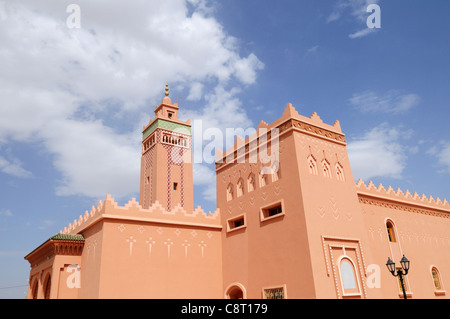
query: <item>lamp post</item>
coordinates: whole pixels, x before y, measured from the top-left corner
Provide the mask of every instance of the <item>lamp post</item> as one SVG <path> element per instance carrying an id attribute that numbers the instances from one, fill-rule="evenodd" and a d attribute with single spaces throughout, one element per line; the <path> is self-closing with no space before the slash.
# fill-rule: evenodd
<path id="1" fill-rule="evenodd" d="M 399 277 L 403 293 L 404 299 L 407 299 L 404 282 L 403 280 L 403 276 L 406 276 L 409 270 L 410 266 L 410 262 L 403 254 L 403 258 L 400 261 L 402 268 L 397 270 L 397 273 L 395 273 L 396 267 L 395 269 L 395 264 L 388 256 L 388 260 L 386 264 L 386 265 L 388 269 L 394 277 Z"/>

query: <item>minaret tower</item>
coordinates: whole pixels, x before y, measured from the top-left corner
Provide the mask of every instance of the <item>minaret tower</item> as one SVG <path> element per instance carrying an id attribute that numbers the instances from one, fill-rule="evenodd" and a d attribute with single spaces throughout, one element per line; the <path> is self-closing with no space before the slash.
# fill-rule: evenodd
<path id="1" fill-rule="evenodd" d="M 149 124 L 144 127 L 143 132 L 141 166 L 140 187 L 140 205 L 144 208 L 148 208 L 157 200 L 166 210 L 171 210 L 179 204 L 187 211 L 193 211 L 193 180 L 191 127 L 190 120 L 183 122 L 178 119 L 178 102 L 173 104 L 169 96 L 169 88 L 166 84 L 165 95 L 160 105 L 156 107 L 155 112 L 156 117 L 150 120 Z"/>

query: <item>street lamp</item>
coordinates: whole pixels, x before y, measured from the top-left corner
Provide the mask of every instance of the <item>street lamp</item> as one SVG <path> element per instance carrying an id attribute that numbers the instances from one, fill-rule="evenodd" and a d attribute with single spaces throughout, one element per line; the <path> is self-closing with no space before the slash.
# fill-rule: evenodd
<path id="1" fill-rule="evenodd" d="M 388 260 L 386 264 L 386 265 L 391 274 L 396 277 L 398 276 L 400 281 L 403 293 L 404 299 L 407 299 L 404 283 L 403 278 L 403 276 L 406 276 L 409 270 L 410 266 L 410 262 L 403 254 L 403 258 L 400 261 L 402 268 L 397 270 L 397 273 L 395 273 L 396 267 L 395 269 L 395 264 L 388 256 Z"/>

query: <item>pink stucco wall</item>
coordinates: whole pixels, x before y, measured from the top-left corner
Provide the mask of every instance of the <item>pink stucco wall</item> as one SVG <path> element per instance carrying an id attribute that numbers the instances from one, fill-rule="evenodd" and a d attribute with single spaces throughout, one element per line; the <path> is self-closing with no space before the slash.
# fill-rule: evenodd
<path id="1" fill-rule="evenodd" d="M 411 269 L 406 278 L 408 298 L 449 298 L 446 288 L 450 286 L 450 206 L 447 201 L 361 181 L 355 182 L 347 152 L 345 136 L 338 121 L 331 125 L 324 123 L 316 113 L 307 118 L 301 114 L 289 103 L 279 119 L 270 124 L 261 122 L 256 135 L 245 139 L 241 153 L 235 148 L 224 152 L 235 161 L 225 160 L 219 154 L 216 166 L 217 212 L 205 213 L 200 207 L 192 210 L 192 163 L 186 163 L 168 174 L 167 153 L 161 145 L 153 155 L 143 148 L 141 183 L 141 204 L 134 199 L 120 207 L 109 195 L 62 230 L 62 234 L 81 234 L 84 238 L 82 253 L 78 256 L 55 253 L 51 241 L 26 256 L 31 266 L 28 298 L 33 298 L 34 284 L 38 283 L 37 298 L 43 298 L 46 277 L 52 276 L 50 298 L 265 298 L 269 296 L 288 298 L 402 298 L 398 282 L 385 267 L 388 256 L 398 264 L 404 254 L 411 260 Z M 75 264 L 80 267 L 80 288 L 70 288 L 65 284 L 69 275 L 66 268 Z M 186 201 L 181 201 L 181 193 L 168 193 L 167 182 L 182 177 Z M 167 97 L 154 113 L 161 117 L 169 110 L 178 111 Z M 261 139 L 255 144 L 249 142 L 276 127 L 279 134 L 272 133 L 267 141 Z M 278 168 L 275 173 L 261 175 L 261 168 L 273 165 Z M 267 158 L 252 157 L 263 146 L 267 147 Z M 389 241 L 387 223 L 392 225 L 396 241 Z M 440 288 L 436 288 L 432 270 L 438 273 Z M 145 186 L 145 179 L 152 174 L 152 188 Z M 272 150 L 277 150 L 278 157 L 273 157 Z"/>

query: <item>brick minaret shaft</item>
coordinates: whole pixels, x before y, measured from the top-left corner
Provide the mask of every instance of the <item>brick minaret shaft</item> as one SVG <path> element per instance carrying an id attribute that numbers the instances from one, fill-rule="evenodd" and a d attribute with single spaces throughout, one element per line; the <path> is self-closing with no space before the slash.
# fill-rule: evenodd
<path id="1" fill-rule="evenodd" d="M 144 127 L 143 132 L 141 166 L 140 187 L 140 205 L 144 208 L 148 208 L 157 200 L 166 210 L 171 210 L 179 204 L 187 211 L 193 211 L 193 182 L 192 149 L 191 127 L 190 120 L 183 122 L 178 119 L 178 103 L 173 104 L 169 96 L 168 84 L 166 87 L 165 96 L 160 105 L 155 108 L 155 118 L 150 120 L 149 124 Z"/>

